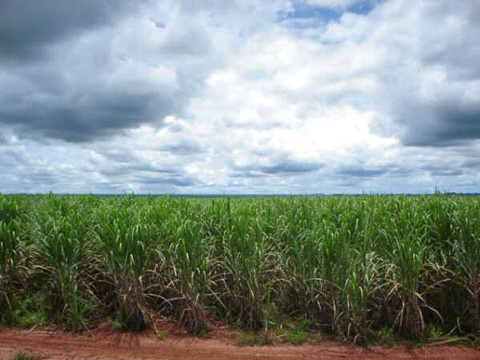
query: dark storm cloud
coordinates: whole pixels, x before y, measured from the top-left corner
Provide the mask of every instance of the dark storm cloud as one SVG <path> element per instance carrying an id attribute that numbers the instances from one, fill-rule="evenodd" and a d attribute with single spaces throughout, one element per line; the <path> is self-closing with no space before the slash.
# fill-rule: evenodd
<path id="1" fill-rule="evenodd" d="M 303 162 L 292 160 L 285 160 L 281 161 L 274 165 L 261 167 L 259 169 L 262 173 L 269 174 L 294 174 L 311 172 L 317 170 L 323 166 L 323 164 L 317 163 L 307 162 Z"/>
<path id="2" fill-rule="evenodd" d="M 118 0 L 114 1 L 106 0 L 2 0 L 0 4 L 0 57 L 12 59 L 34 60 L 47 44 L 66 38 L 84 30 L 112 24 L 118 17 L 134 7 L 128 1 Z"/>
<path id="3" fill-rule="evenodd" d="M 457 103 L 413 106 L 407 109 L 407 112 L 403 111 L 403 123 L 406 127 L 406 131 L 402 138 L 403 144 L 411 146 L 449 146 L 465 144 L 470 140 L 480 139 L 480 105 L 471 106 L 467 106 Z"/>
<path id="4" fill-rule="evenodd" d="M 361 166 L 348 166 L 340 169 L 339 169 L 338 173 L 341 175 L 349 177 L 372 178 L 387 173 L 388 169 L 389 168 L 383 168 L 371 169 L 365 168 Z"/>
<path id="5" fill-rule="evenodd" d="M 70 142 L 84 142 L 104 137 L 126 128 L 132 127 L 144 122 L 150 122 L 161 119 L 173 110 L 173 104 L 157 94 L 128 94 L 114 93 L 112 94 L 96 94 L 81 102 L 62 98 L 40 102 L 26 98 L 21 100 L 22 104 L 8 110 L 0 110 L 0 122 L 18 127 L 25 132 L 44 137 L 64 140 Z M 93 93 L 98 89 L 92 89 Z"/>
<path id="6" fill-rule="evenodd" d="M 212 41 L 200 18 L 176 17 L 174 7 L 164 14 L 166 24 L 159 28 L 153 25 L 149 11 L 139 12 L 132 11 L 151 2 L 109 1 L 105 0 L 45 1 L 8 0 L 0 4 L 0 124 L 5 124 L 22 137 L 56 139 L 74 143 L 83 143 L 106 138 L 146 123 L 162 126 L 165 116 L 174 114 L 182 115 L 192 95 L 201 88 L 204 78 L 216 65 Z M 41 49 L 48 49 L 48 56 L 42 56 Z"/>
<path id="7" fill-rule="evenodd" d="M 287 158 L 280 159 L 273 161 L 271 165 L 263 166 L 254 165 L 242 166 L 235 166 L 234 169 L 238 172 L 233 177 L 244 177 L 249 178 L 270 175 L 299 175 L 299 174 L 312 172 L 322 168 L 324 164 L 317 162 L 305 161 L 305 162 L 285 157 Z"/>

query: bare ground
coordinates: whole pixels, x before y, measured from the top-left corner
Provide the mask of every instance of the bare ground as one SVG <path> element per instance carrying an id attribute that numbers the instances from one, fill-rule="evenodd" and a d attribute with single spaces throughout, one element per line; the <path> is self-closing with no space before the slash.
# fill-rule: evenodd
<path id="1" fill-rule="evenodd" d="M 330 340 L 323 340 L 317 343 L 297 346 L 291 345 L 257 346 L 236 346 L 224 335 L 218 333 L 211 339 L 201 339 L 179 334 L 175 335 L 169 334 L 166 340 L 159 339 L 152 330 L 137 334 L 119 332 L 112 327 L 104 326 L 95 330 L 93 334 L 76 336 L 58 331 L 40 330 L 27 330 L 7 328 L 0 330 L 0 360 L 11 360 L 18 352 L 34 353 L 45 359 L 95 359 L 100 360 L 115 359 L 119 360 L 146 359 L 209 359 L 226 359 L 230 360 L 251 359 L 355 359 L 359 360 L 374 359 L 428 359 L 433 360 L 456 359 L 463 359 L 467 360 L 480 359 L 480 351 L 465 346 L 432 346 L 421 348 L 408 349 L 404 346 L 386 349 L 381 347 L 366 349 Z"/>

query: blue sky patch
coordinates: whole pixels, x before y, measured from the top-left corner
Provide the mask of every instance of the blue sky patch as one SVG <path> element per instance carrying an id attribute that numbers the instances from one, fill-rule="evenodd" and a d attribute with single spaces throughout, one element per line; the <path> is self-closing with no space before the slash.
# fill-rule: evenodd
<path id="1" fill-rule="evenodd" d="M 288 22 L 293 24 L 297 28 L 305 28 L 318 26 L 326 24 L 332 21 L 338 21 L 344 12 L 349 12 L 357 14 L 366 15 L 372 11 L 381 0 L 363 0 L 354 3 L 346 8 L 337 8 L 322 6 L 311 4 L 305 2 L 295 1 L 291 10 L 287 11 L 282 11 L 277 14 L 277 22 Z"/>

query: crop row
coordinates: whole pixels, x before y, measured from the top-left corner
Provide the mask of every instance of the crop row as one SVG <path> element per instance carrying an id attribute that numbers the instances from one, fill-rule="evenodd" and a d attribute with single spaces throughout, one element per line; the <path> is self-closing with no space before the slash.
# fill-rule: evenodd
<path id="1" fill-rule="evenodd" d="M 266 329 L 286 319 L 306 319 L 311 327 L 352 340 L 373 338 L 385 328 L 418 339 L 432 326 L 446 333 L 471 334 L 480 332 L 480 199 L 442 195 L 416 197 L 392 196 L 203 199 L 168 197 L 141 197 L 127 196 L 109 197 L 42 195 L 35 196 L 0 196 L 0 320 L 6 324 L 19 324 L 33 318 L 35 322 L 55 322 L 75 331 L 86 329 L 107 318 L 115 318 L 126 330 L 139 331 L 159 316 L 174 318 L 195 334 L 212 328 L 211 319 L 216 317 L 250 330 Z"/>

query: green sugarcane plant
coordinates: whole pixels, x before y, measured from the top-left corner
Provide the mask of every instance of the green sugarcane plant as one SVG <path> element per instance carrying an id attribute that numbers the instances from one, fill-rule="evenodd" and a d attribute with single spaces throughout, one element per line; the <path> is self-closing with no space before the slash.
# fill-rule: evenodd
<path id="1" fill-rule="evenodd" d="M 128 211 L 114 211 L 107 214 L 107 218 L 103 220 L 98 230 L 98 241 L 101 254 L 100 265 L 115 293 L 116 302 L 121 315 L 122 326 L 125 330 L 136 331 L 144 329 L 150 318 L 147 306 L 149 271 L 154 252 L 153 243 L 153 235 L 149 226 L 136 220 Z"/>

